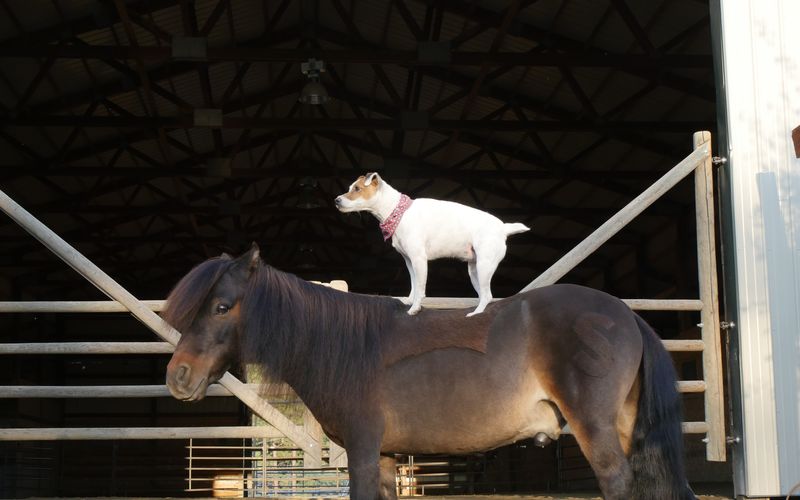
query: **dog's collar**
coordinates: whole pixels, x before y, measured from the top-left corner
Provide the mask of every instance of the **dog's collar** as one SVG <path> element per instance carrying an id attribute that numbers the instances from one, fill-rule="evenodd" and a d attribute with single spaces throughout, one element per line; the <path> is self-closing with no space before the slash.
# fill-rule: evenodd
<path id="1" fill-rule="evenodd" d="M 384 221 L 379 224 L 385 241 L 390 239 L 395 232 L 404 214 L 414 201 L 410 197 L 404 194 L 401 194 L 401 198 L 396 206 L 389 216 Z"/>

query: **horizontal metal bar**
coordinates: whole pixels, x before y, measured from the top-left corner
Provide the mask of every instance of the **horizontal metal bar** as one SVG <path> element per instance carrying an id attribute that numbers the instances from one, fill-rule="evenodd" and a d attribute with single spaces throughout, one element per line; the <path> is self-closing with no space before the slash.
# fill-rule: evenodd
<path id="1" fill-rule="evenodd" d="M 702 301 L 695 299 L 621 299 L 624 303 L 634 310 L 665 311 L 698 311 L 702 310 L 703 305 Z"/>
<path id="2" fill-rule="evenodd" d="M 77 355 L 112 354 L 171 354 L 175 348 L 167 342 L 67 342 L 65 343 L 14 343 L 0 344 L 0 355 L 58 355 L 62 354 Z M 666 349 L 671 352 L 696 352 L 703 351 L 705 343 L 701 340 L 683 339 L 668 339 L 662 341 Z"/>
<path id="3" fill-rule="evenodd" d="M 174 346 L 166 342 L 53 342 L 49 343 L 12 343 L 0 344 L 0 354 L 16 354 L 20 355 L 39 354 L 67 354 L 78 355 L 101 354 L 168 354 L 174 352 Z"/>
<path id="4" fill-rule="evenodd" d="M 682 432 L 685 434 L 703 434 L 707 432 L 709 427 L 707 423 L 703 421 L 689 421 L 687 422 L 682 422 Z M 572 434 L 571 430 L 567 424 L 562 430 L 562 434 Z"/>
<path id="5" fill-rule="evenodd" d="M 683 393 L 700 393 L 705 392 L 706 388 L 706 382 L 702 380 L 690 380 L 686 381 L 678 381 L 677 386 L 678 392 Z"/>
<path id="6" fill-rule="evenodd" d="M 139 428 L 133 427 L 97 428 L 0 428 L 0 441 L 42 441 L 65 440 L 129 440 L 150 439 L 210 439 L 233 438 L 281 438 L 285 436 L 272 427 L 264 426 L 231 426 L 229 427 L 155 427 Z"/>
<path id="7" fill-rule="evenodd" d="M 117 385 L 95 386 L 37 386 L 23 385 L 21 386 L 0 386 L 0 399 L 18 398 L 22 399 L 39 398 L 133 398 L 172 397 L 165 385 Z M 677 386 L 680 393 L 696 393 L 705 391 L 705 382 L 701 380 L 694 380 L 690 381 L 679 381 Z M 225 388 L 217 384 L 212 384 L 207 391 L 207 396 L 218 397 L 231 396 L 232 394 Z M 259 384 L 245 384 L 254 390 L 259 390 Z"/>
<path id="8" fill-rule="evenodd" d="M 690 422 L 682 422 L 682 430 L 684 434 L 704 434 L 708 432 L 709 426 L 706 422 L 702 421 L 694 421 Z"/>
<path id="9" fill-rule="evenodd" d="M 2 301 L 0 304 L 0 313 L 101 313 L 128 312 L 128 309 L 122 304 L 116 301 Z M 165 302 L 164 300 L 140 300 L 142 304 L 157 312 L 162 310 Z"/>
<path id="10" fill-rule="evenodd" d="M 661 340 L 666 349 L 671 352 L 698 352 L 704 350 L 704 340 L 677 339 Z"/>
<path id="11" fill-rule="evenodd" d="M 0 441 L 42 441 L 65 440 L 116 440 L 159 439 L 207 439 L 230 438 L 280 438 L 285 436 L 273 428 L 261 426 L 239 426 L 237 427 L 162 427 L 140 428 L 121 427 L 109 428 L 0 428 Z M 702 434 L 707 432 L 708 426 L 706 422 L 683 422 L 682 429 L 685 434 Z M 565 429 L 564 434 L 570 433 Z"/>
<path id="12" fill-rule="evenodd" d="M 0 398 L 138 398 L 161 397 L 172 397 L 166 385 L 109 385 L 107 386 L 0 386 Z M 208 387 L 207 396 L 221 397 L 233 395 L 227 389 L 218 384 L 213 384 Z M 258 391 L 260 384 L 244 384 L 251 389 Z"/>
<path id="13" fill-rule="evenodd" d="M 121 304 L 115 301 L 0 301 L 0 313 L 102 313 L 127 312 L 126 308 Z M 695 299 L 622 299 L 628 306 L 635 310 L 690 311 L 698 311 L 702 309 L 702 301 Z M 423 300 L 423 307 L 434 309 L 448 309 L 471 308 L 477 306 L 478 298 L 432 297 L 428 297 Z M 165 300 L 142 300 L 141 302 L 156 312 L 163 310 Z"/>

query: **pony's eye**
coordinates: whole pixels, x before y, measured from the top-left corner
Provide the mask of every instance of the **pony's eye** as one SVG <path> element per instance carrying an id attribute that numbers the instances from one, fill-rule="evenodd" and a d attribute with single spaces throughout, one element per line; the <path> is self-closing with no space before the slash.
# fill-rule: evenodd
<path id="1" fill-rule="evenodd" d="M 229 306 L 220 303 L 216 306 L 215 313 L 218 315 L 223 315 L 229 312 L 230 309 Z"/>

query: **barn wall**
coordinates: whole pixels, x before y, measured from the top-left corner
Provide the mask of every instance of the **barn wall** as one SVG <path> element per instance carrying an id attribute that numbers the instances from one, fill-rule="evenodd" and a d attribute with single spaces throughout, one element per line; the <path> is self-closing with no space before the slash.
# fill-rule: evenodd
<path id="1" fill-rule="evenodd" d="M 717 5 L 720 50 L 718 60 L 725 126 L 719 152 L 729 159 L 720 172 L 727 219 L 727 276 L 728 320 L 735 320 L 736 326 L 731 332 L 732 360 L 739 363 L 731 366 L 734 391 L 734 418 L 732 434 L 741 439 L 734 449 L 737 494 L 750 496 L 785 495 L 800 481 L 800 373 L 797 362 L 800 357 L 799 327 L 800 283 L 800 160 L 795 159 L 790 132 L 800 123 L 800 32 L 797 28 L 800 6 L 796 0 L 718 0 Z"/>

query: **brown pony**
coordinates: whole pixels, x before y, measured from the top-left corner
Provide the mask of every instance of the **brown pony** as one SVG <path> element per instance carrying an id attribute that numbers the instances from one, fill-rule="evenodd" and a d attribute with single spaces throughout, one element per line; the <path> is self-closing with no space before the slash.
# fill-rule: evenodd
<path id="1" fill-rule="evenodd" d="M 306 282 L 262 263 L 256 246 L 237 259 L 224 255 L 197 265 L 170 293 L 163 318 L 184 333 L 167 368 L 167 384 L 174 397 L 187 401 L 203 399 L 207 388 L 236 363 L 259 364 L 266 378 L 289 384 L 318 419 L 327 435 L 347 450 L 352 499 L 395 498 L 395 454 L 464 453 L 484 451 L 534 436 L 541 443 L 557 438 L 567 423 L 595 472 L 605 499 L 694 500 L 683 471 L 680 403 L 671 359 L 650 327 L 621 301 L 602 292 L 574 285 L 557 285 L 537 289 L 496 302 L 476 317 L 465 318 L 464 311 L 422 311 L 418 316 L 408 316 L 400 300 L 342 292 Z"/>

